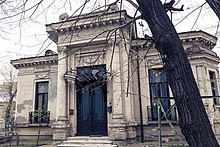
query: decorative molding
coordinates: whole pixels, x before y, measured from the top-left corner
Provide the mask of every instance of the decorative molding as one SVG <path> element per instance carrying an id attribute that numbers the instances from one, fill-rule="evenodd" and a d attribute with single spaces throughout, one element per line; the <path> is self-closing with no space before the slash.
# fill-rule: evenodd
<path id="1" fill-rule="evenodd" d="M 89 53 L 85 55 L 80 55 L 82 56 L 78 55 L 76 57 L 76 62 L 78 66 L 86 66 L 95 65 L 104 64 L 105 62 L 105 53 L 98 53 L 100 54 L 96 53 L 96 54 Z"/>
<path id="2" fill-rule="evenodd" d="M 73 84 L 75 80 L 77 75 L 77 71 L 78 70 L 74 69 L 71 68 L 70 70 L 65 72 L 64 77 L 64 79 L 70 83 L 71 84 L 72 82 Z"/>
<path id="3" fill-rule="evenodd" d="M 14 64 L 14 67 L 17 69 L 21 67 L 26 67 L 35 66 L 44 65 L 53 64 L 57 64 L 57 59 L 55 60 L 50 60 L 46 61 L 48 60 L 41 61 L 37 61 L 33 62 L 25 63 Z"/>
<path id="4" fill-rule="evenodd" d="M 220 119 L 218 118 L 216 118 L 213 120 L 214 124 L 220 124 Z"/>
<path id="5" fill-rule="evenodd" d="M 49 73 L 36 73 L 35 75 L 35 79 L 45 79 L 49 78 Z"/>
<path id="6" fill-rule="evenodd" d="M 146 59 L 146 63 L 148 66 L 157 65 L 161 65 L 162 63 L 162 59 L 158 57 L 156 57 L 154 58 Z"/>
<path id="7" fill-rule="evenodd" d="M 74 30 L 76 31 L 77 30 L 92 29 L 96 27 L 106 26 L 108 25 L 112 25 L 116 24 L 120 22 L 120 18 L 115 18 L 117 19 L 105 20 L 99 21 L 97 22 L 95 21 L 91 23 L 83 24 L 77 24 L 73 26 L 71 25 L 70 27 L 62 28 L 58 29 L 57 31 L 58 33 L 61 32 L 73 31 Z M 126 23 L 126 21 L 124 20 L 122 20 L 122 23 Z"/>
<path id="8" fill-rule="evenodd" d="M 57 52 L 59 52 L 59 53 L 67 51 L 68 47 L 67 49 L 67 46 L 57 46 Z"/>
<path id="9" fill-rule="evenodd" d="M 59 21 L 64 21 L 68 19 L 69 17 L 67 13 L 64 13 L 59 16 Z"/>
<path id="10" fill-rule="evenodd" d="M 192 38 L 186 38 L 182 39 L 181 37 L 181 41 L 184 43 L 195 43 L 193 44 L 197 43 L 202 45 L 209 49 L 215 48 L 213 47 L 217 44 L 213 42 L 206 39 L 207 38 L 198 37 L 194 37 Z"/>

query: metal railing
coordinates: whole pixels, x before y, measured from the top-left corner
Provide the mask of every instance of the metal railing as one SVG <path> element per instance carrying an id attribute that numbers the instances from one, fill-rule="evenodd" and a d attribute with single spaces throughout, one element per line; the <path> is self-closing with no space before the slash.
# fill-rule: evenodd
<path id="1" fill-rule="evenodd" d="M 38 123 L 49 124 L 50 122 L 50 111 L 31 111 L 33 112 L 29 112 L 29 124 L 40 124 Z"/>

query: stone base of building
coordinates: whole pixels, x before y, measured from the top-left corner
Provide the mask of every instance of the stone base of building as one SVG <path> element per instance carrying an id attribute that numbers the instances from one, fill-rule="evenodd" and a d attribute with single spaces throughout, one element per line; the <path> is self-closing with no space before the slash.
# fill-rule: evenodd
<path id="1" fill-rule="evenodd" d="M 69 135 L 70 137 L 70 133 L 69 129 L 70 131 L 70 126 L 68 120 L 69 119 L 64 118 L 62 119 L 60 119 L 55 122 L 52 126 L 53 130 L 53 140 L 56 141 L 61 141 L 66 140 Z"/>
<path id="2" fill-rule="evenodd" d="M 114 141 L 115 140 L 126 140 L 127 138 L 127 133 L 124 127 L 114 127 L 113 129 L 113 126 L 110 130 L 109 134 L 110 140 Z"/>
<path id="3" fill-rule="evenodd" d="M 113 140 L 118 140 L 118 141 L 122 140 L 126 140 L 127 138 L 126 123 L 125 124 L 124 120 L 118 119 L 114 122 L 116 123 L 111 124 L 109 127 L 109 134 L 110 140 L 115 141 Z"/>

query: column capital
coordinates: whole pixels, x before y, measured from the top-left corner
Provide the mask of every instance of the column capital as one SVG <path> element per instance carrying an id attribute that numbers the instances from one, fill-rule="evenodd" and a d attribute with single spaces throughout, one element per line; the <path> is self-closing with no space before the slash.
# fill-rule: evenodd
<path id="1" fill-rule="evenodd" d="M 122 39 L 118 37 L 114 38 L 109 38 L 108 43 L 110 45 L 115 45 L 113 44 L 118 45 L 121 41 L 122 43 Z"/>
<path id="2" fill-rule="evenodd" d="M 57 46 L 57 49 L 58 53 L 64 52 L 68 50 L 66 49 L 69 47 L 65 46 Z"/>
<path id="3" fill-rule="evenodd" d="M 72 67 L 70 70 L 65 72 L 64 77 L 64 78 L 67 82 L 71 84 L 72 82 L 73 84 L 77 76 L 77 72 L 76 69 L 72 69 Z"/>

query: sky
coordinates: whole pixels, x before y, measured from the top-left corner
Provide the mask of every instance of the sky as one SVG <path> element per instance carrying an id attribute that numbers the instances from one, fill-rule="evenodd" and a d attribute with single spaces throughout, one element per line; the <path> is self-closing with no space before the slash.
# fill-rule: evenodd
<path id="1" fill-rule="evenodd" d="M 1 44 L 0 48 L 0 66 L 8 65 L 11 60 L 26 57 L 43 55 L 46 50 L 49 49 L 56 51 L 56 45 L 50 40 L 47 37 L 46 29 L 45 24 L 49 24 L 51 23 L 58 22 L 60 14 L 64 13 L 68 13 L 70 15 L 75 14 L 79 14 L 80 11 L 75 12 L 85 0 L 45 0 L 37 7 L 30 9 L 32 7 L 42 0 L 30 0 L 26 3 L 25 8 L 26 12 L 20 14 L 19 8 L 17 11 L 13 6 L 22 4 L 17 2 L 12 2 L 8 4 L 1 5 L 0 14 L 0 18 L 1 24 L 3 24 L 0 28 L 0 40 Z M 172 19 L 173 23 L 176 28 L 177 32 L 182 32 L 194 30 L 202 30 L 207 32 L 219 38 L 219 23 L 218 19 L 209 7 L 208 4 L 204 4 L 206 0 L 177 0 L 174 6 L 178 8 L 184 5 L 184 11 L 172 13 Z M 91 0 L 86 6 L 83 12 L 84 13 L 88 12 L 103 5 L 105 1 L 101 0 Z M 141 36 L 144 34 L 151 34 L 146 22 L 142 21 L 145 27 L 139 27 L 138 35 Z M 127 10 L 128 14 L 132 16 L 136 10 L 127 2 L 123 2 L 123 9 Z M 220 45 L 217 45 L 214 50 L 220 55 Z M 113 0 L 106 0 L 107 3 L 113 2 Z M 168 2 L 168 0 L 162 0 L 162 2 Z M 168 11 L 168 15 L 171 16 L 171 15 Z"/>

